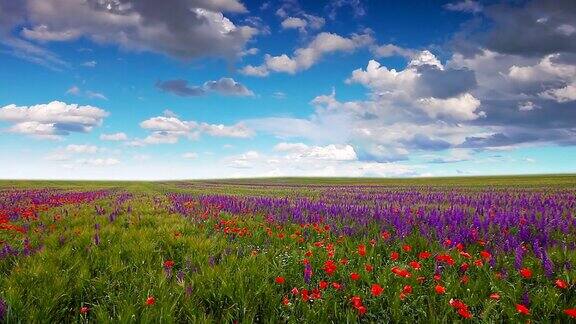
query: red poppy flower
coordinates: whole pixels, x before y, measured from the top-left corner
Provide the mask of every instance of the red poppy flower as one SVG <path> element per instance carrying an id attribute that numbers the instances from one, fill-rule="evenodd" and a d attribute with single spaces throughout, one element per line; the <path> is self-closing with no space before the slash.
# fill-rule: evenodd
<path id="1" fill-rule="evenodd" d="M 294 295 L 298 295 L 299 293 L 299 292 L 298 288 L 294 287 L 291 291 L 292 294 Z"/>
<path id="2" fill-rule="evenodd" d="M 516 304 L 516 309 L 518 313 L 525 315 L 530 315 L 530 311 L 529 308 L 524 305 L 520 304 Z"/>
<path id="3" fill-rule="evenodd" d="M 333 288 L 337 290 L 341 289 L 342 288 L 341 284 L 337 283 L 338 282 L 333 282 L 332 285 Z"/>
<path id="4" fill-rule="evenodd" d="M 462 301 L 458 299 L 450 299 L 449 304 L 453 307 L 457 309 L 462 308 L 467 308 L 468 306 Z"/>
<path id="5" fill-rule="evenodd" d="M 82 306 L 81 308 L 80 306 L 80 314 L 87 314 L 90 310 L 90 308 L 86 306 Z"/>
<path id="6" fill-rule="evenodd" d="M 403 251 L 408 252 L 412 251 L 412 246 L 408 245 L 403 245 L 402 247 Z"/>
<path id="7" fill-rule="evenodd" d="M 320 289 L 326 289 L 328 286 L 329 285 L 328 282 L 324 281 L 320 281 L 319 284 Z"/>
<path id="8" fill-rule="evenodd" d="M 362 244 L 358 246 L 357 251 L 360 256 L 365 256 L 366 254 L 366 246 Z"/>
<path id="9" fill-rule="evenodd" d="M 397 267 L 393 267 L 391 270 L 392 272 L 398 276 L 406 278 L 409 278 L 411 275 L 409 271 L 408 270 Z"/>
<path id="10" fill-rule="evenodd" d="M 441 254 L 436 257 L 436 259 L 439 261 L 446 263 L 450 265 L 454 265 L 455 263 L 454 259 L 449 255 L 447 254 Z"/>
<path id="11" fill-rule="evenodd" d="M 280 276 L 279 276 L 275 278 L 275 282 L 278 284 L 284 284 L 285 282 L 285 278 Z"/>
<path id="12" fill-rule="evenodd" d="M 446 292 L 446 288 L 440 285 L 436 285 L 434 289 L 437 294 L 445 294 Z"/>
<path id="13" fill-rule="evenodd" d="M 376 240 L 375 239 L 371 239 L 370 242 L 370 244 L 373 248 L 376 244 Z"/>
<path id="14" fill-rule="evenodd" d="M 532 277 L 533 273 L 531 269 L 527 268 L 523 268 L 519 270 L 520 275 L 524 278 L 526 279 L 530 279 Z"/>
<path id="15" fill-rule="evenodd" d="M 431 253 L 427 251 L 422 251 L 424 252 L 420 252 L 418 256 L 421 259 L 428 259 L 431 255 Z"/>
<path id="16" fill-rule="evenodd" d="M 405 285 L 402 290 L 402 293 L 407 294 L 405 295 L 410 294 L 413 292 L 413 287 L 410 285 Z"/>
<path id="17" fill-rule="evenodd" d="M 501 297 L 500 296 L 498 293 L 492 293 L 489 297 L 490 299 L 495 300 L 500 300 Z"/>
<path id="18" fill-rule="evenodd" d="M 362 305 L 356 308 L 359 314 L 360 315 L 364 315 L 367 311 L 366 307 Z"/>
<path id="19" fill-rule="evenodd" d="M 371 272 L 373 270 L 373 266 L 369 264 L 367 264 L 365 265 L 365 269 L 367 272 Z"/>
<path id="20" fill-rule="evenodd" d="M 478 259 L 474 261 L 474 265 L 478 267 L 482 267 L 483 265 L 483 261 L 480 259 Z"/>
<path id="21" fill-rule="evenodd" d="M 573 318 L 576 318 L 576 308 L 570 308 L 572 309 L 568 309 L 564 310 L 564 313 Z"/>
<path id="22" fill-rule="evenodd" d="M 360 275 L 358 273 L 352 272 L 350 275 L 351 280 L 356 281 L 360 279 Z"/>
<path id="23" fill-rule="evenodd" d="M 354 307 L 358 307 L 362 305 L 362 302 L 361 297 L 357 296 L 352 296 L 351 298 L 351 302 Z"/>
<path id="24" fill-rule="evenodd" d="M 471 256 L 468 252 L 462 251 L 458 254 L 463 257 L 469 259 L 471 258 Z"/>
<path id="25" fill-rule="evenodd" d="M 334 261 L 332 260 L 327 260 L 324 264 L 324 271 L 325 271 L 327 275 L 331 276 L 337 269 L 337 267 Z"/>
<path id="26" fill-rule="evenodd" d="M 339 259 L 341 260 L 339 261 L 341 265 L 345 265 L 348 264 L 348 259 L 344 258 L 341 258 L 343 259 Z"/>
<path id="27" fill-rule="evenodd" d="M 435 281 L 437 281 L 441 280 L 441 274 L 435 274 L 433 277 Z"/>
<path id="28" fill-rule="evenodd" d="M 461 283 L 463 284 L 467 284 L 469 281 L 469 277 L 467 275 L 463 275 L 460 280 Z"/>
<path id="29" fill-rule="evenodd" d="M 420 270 L 421 268 L 421 264 L 419 262 L 415 261 L 411 261 L 409 264 L 409 266 L 416 270 Z"/>
<path id="30" fill-rule="evenodd" d="M 467 309 L 465 308 L 459 308 L 457 312 L 458 312 L 458 314 L 464 318 L 469 319 L 473 317 L 472 313 Z"/>
<path id="31" fill-rule="evenodd" d="M 171 260 L 168 260 L 164 261 L 164 267 L 167 268 L 172 268 L 175 264 L 175 262 Z"/>
<path id="32" fill-rule="evenodd" d="M 388 240 L 391 236 L 389 232 L 385 231 L 384 230 L 381 234 L 381 238 L 384 240 Z"/>
<path id="33" fill-rule="evenodd" d="M 306 257 L 311 257 L 313 255 L 312 251 L 308 250 L 305 254 Z"/>
<path id="34" fill-rule="evenodd" d="M 467 262 L 463 262 L 460 267 L 460 271 L 464 272 L 468 270 L 469 268 L 469 264 Z"/>
<path id="35" fill-rule="evenodd" d="M 152 296 L 148 296 L 146 300 L 146 305 L 149 305 L 150 306 L 155 304 L 155 298 Z"/>
<path id="36" fill-rule="evenodd" d="M 371 289 L 371 294 L 376 297 L 380 295 L 381 295 L 384 290 L 379 284 L 372 284 Z"/>
<path id="37" fill-rule="evenodd" d="M 390 257 L 391 260 L 394 261 L 398 260 L 399 257 L 399 253 L 397 252 L 391 252 Z"/>
<path id="38" fill-rule="evenodd" d="M 317 289 L 313 289 L 312 292 L 311 298 L 314 299 L 321 299 L 321 294 L 320 290 L 316 288 Z"/>
<path id="39" fill-rule="evenodd" d="M 557 279 L 555 282 L 555 286 L 558 288 L 563 289 L 567 289 L 568 287 L 568 286 L 567 282 L 561 279 Z"/>
<path id="40" fill-rule="evenodd" d="M 480 254 L 481 258 L 487 261 L 488 260 L 491 258 L 491 254 L 488 251 L 484 250 L 480 252 Z"/>
<path id="41" fill-rule="evenodd" d="M 306 302 L 310 299 L 308 290 L 306 289 L 302 289 L 301 292 L 301 300 L 305 302 Z"/>
<path id="42" fill-rule="evenodd" d="M 289 298 L 285 296 L 282 301 L 282 304 L 286 306 L 290 305 L 290 300 L 288 299 Z"/>

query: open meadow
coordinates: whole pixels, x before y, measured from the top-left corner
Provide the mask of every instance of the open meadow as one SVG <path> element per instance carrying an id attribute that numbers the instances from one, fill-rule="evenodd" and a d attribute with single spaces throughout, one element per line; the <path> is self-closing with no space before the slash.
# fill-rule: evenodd
<path id="1" fill-rule="evenodd" d="M 241 322 L 429 322 L 571 322 L 576 316 L 576 176 L 546 176 L 406 179 L 296 178 L 166 182 L 90 182 L 0 181 L 0 322 L 165 322 Z"/>

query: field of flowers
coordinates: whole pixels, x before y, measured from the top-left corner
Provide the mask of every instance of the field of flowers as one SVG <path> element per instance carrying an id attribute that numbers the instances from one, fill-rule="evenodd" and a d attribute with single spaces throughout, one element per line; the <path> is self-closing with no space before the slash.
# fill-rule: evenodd
<path id="1" fill-rule="evenodd" d="M 327 179 L 268 179 L 176 182 L 0 182 L 0 322 L 227 322 L 240 323 L 263 322 L 523 322 L 576 322 L 576 175 L 525 177 L 393 180 Z"/>

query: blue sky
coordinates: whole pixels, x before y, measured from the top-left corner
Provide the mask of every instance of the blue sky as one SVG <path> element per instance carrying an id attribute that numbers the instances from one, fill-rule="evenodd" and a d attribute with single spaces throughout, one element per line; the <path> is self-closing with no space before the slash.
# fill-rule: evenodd
<path id="1" fill-rule="evenodd" d="M 357 0 L 299 1 L 181 0 L 168 2 L 121 0 L 0 0 L 0 173 L 0 178 L 87 179 L 178 179 L 270 176 L 377 176 L 396 177 L 576 172 L 576 7 L 572 1 L 518 1 L 501 3 L 494 1 L 434 1 L 400 2 Z"/>

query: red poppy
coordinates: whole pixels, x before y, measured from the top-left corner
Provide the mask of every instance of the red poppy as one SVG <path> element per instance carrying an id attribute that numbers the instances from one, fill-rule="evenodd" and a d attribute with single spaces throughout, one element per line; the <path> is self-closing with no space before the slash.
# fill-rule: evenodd
<path id="1" fill-rule="evenodd" d="M 175 262 L 171 260 L 168 260 L 164 261 L 164 267 L 167 268 L 172 268 L 175 264 Z"/>
<path id="2" fill-rule="evenodd" d="M 146 305 L 149 305 L 150 306 L 155 304 L 155 298 L 152 296 L 148 296 L 146 300 Z"/>
<path id="3" fill-rule="evenodd" d="M 290 305 L 290 300 L 288 299 L 289 298 L 285 296 L 282 301 L 282 304 L 286 306 Z"/>
<path id="4" fill-rule="evenodd" d="M 458 312 L 458 314 L 464 318 L 469 319 L 473 317 L 472 313 L 466 308 L 459 308 L 457 312 Z"/>
<path id="5" fill-rule="evenodd" d="M 471 258 L 471 255 L 467 252 L 462 251 L 458 254 L 463 257 L 469 259 Z"/>
<path id="6" fill-rule="evenodd" d="M 409 266 L 416 270 L 420 270 L 421 268 L 421 264 L 419 262 L 415 261 L 411 261 L 409 264 Z"/>
<path id="7" fill-rule="evenodd" d="M 359 314 L 360 315 L 364 315 L 367 311 L 366 307 L 362 305 L 356 308 Z"/>
<path id="8" fill-rule="evenodd" d="M 341 265 L 345 265 L 348 264 L 348 259 L 344 258 L 341 258 L 343 259 L 339 259 L 341 260 L 339 261 Z"/>
<path id="9" fill-rule="evenodd" d="M 389 232 L 385 231 L 384 230 L 381 234 L 381 238 L 384 240 L 388 240 L 391 236 Z"/>
<path id="10" fill-rule="evenodd" d="M 462 243 L 458 243 L 456 246 L 457 250 L 459 251 L 463 251 L 464 249 L 464 245 Z"/>
<path id="11" fill-rule="evenodd" d="M 516 306 L 515 306 L 518 313 L 525 315 L 530 315 L 530 311 L 529 308 L 524 305 L 520 304 L 516 304 Z"/>
<path id="12" fill-rule="evenodd" d="M 531 269 L 527 268 L 523 268 L 519 270 L 520 275 L 524 278 L 526 279 L 530 279 L 532 277 L 533 273 Z"/>
<path id="13" fill-rule="evenodd" d="M 412 246 L 408 245 L 403 245 L 402 247 L 403 251 L 408 252 L 412 251 Z"/>
<path id="14" fill-rule="evenodd" d="M 457 309 L 462 308 L 467 308 L 468 306 L 462 301 L 458 299 L 450 299 L 449 304 L 453 307 Z"/>
<path id="15" fill-rule="evenodd" d="M 358 273 L 352 272 L 350 275 L 351 280 L 356 281 L 360 279 L 360 275 Z"/>
<path id="16" fill-rule="evenodd" d="M 460 280 L 461 283 L 463 284 L 467 284 L 469 281 L 469 277 L 467 275 L 463 275 Z"/>
<path id="17" fill-rule="evenodd" d="M 433 277 L 435 281 L 437 281 L 441 280 L 441 274 L 438 274 L 438 273 L 433 276 Z"/>
<path id="18" fill-rule="evenodd" d="M 358 307 L 362 305 L 362 302 L 361 297 L 357 296 L 352 296 L 351 298 L 351 302 L 353 306 L 357 308 Z"/>
<path id="19" fill-rule="evenodd" d="M 568 309 L 564 310 L 564 313 L 573 318 L 576 318 L 576 308 L 570 308 L 572 309 Z"/>
<path id="20" fill-rule="evenodd" d="M 490 299 L 495 300 L 500 300 L 501 297 L 500 296 L 498 293 L 492 293 L 489 297 Z"/>
<path id="21" fill-rule="evenodd" d="M 436 257 L 436 259 L 439 261 L 441 261 L 450 265 L 454 265 L 455 263 L 454 259 L 449 255 L 447 254 L 441 254 Z"/>
<path id="22" fill-rule="evenodd" d="M 312 290 L 312 294 L 311 298 L 314 299 L 321 299 L 321 294 L 320 290 L 316 288 Z"/>
<path id="23" fill-rule="evenodd" d="M 431 255 L 431 253 L 427 251 L 422 251 L 424 252 L 420 252 L 418 256 L 421 259 L 428 259 Z"/>
<path id="24" fill-rule="evenodd" d="M 474 265 L 478 267 L 482 267 L 483 265 L 483 261 L 480 259 L 478 259 L 474 261 Z"/>
<path id="25" fill-rule="evenodd" d="M 384 290 L 379 284 L 372 284 L 371 289 L 371 294 L 376 297 L 380 295 L 381 295 Z"/>
<path id="26" fill-rule="evenodd" d="M 367 272 L 371 272 L 373 270 L 373 266 L 369 264 L 367 264 L 365 265 L 365 269 Z"/>
<path id="27" fill-rule="evenodd" d="M 467 262 L 463 262 L 460 267 L 460 271 L 464 272 L 468 270 L 469 268 L 469 264 Z"/>
<path id="28" fill-rule="evenodd" d="M 278 284 L 284 284 L 285 282 L 285 278 L 280 276 L 279 276 L 275 278 L 275 282 Z"/>
<path id="29" fill-rule="evenodd" d="M 87 314 L 90 310 L 90 308 L 86 306 L 82 306 L 81 308 L 80 306 L 80 314 Z"/>
<path id="30" fill-rule="evenodd" d="M 320 281 L 319 284 L 320 289 L 326 289 L 328 286 L 329 285 L 328 282 L 324 281 Z"/>
<path id="31" fill-rule="evenodd" d="M 310 299 L 309 295 L 309 291 L 306 289 L 302 289 L 301 292 L 301 300 L 305 302 L 306 302 Z"/>
<path id="32" fill-rule="evenodd" d="M 394 261 L 398 260 L 399 257 L 399 253 L 397 252 L 391 252 L 390 257 L 391 260 Z"/>
<path id="33" fill-rule="evenodd" d="M 341 289 L 342 286 L 340 286 L 342 285 L 336 282 L 333 282 L 332 285 L 333 288 L 337 290 Z"/>
<path id="34" fill-rule="evenodd" d="M 359 255 L 361 256 L 365 256 L 366 254 L 366 246 L 362 244 L 358 246 L 357 250 Z"/>
<path id="35" fill-rule="evenodd" d="M 434 289 L 437 294 L 445 294 L 446 292 L 446 288 L 440 285 L 436 285 Z"/>
<path id="36" fill-rule="evenodd" d="M 308 250 L 305 254 L 306 257 L 311 257 L 313 255 L 312 251 Z"/>
<path id="37" fill-rule="evenodd" d="M 337 269 L 337 267 L 334 261 L 332 260 L 327 260 L 324 264 L 324 271 L 325 271 L 327 275 L 331 276 Z"/>
<path id="38" fill-rule="evenodd" d="M 411 275 L 409 271 L 408 270 L 397 267 L 393 267 L 391 270 L 392 272 L 398 276 L 406 278 L 409 278 Z"/>
<path id="39" fill-rule="evenodd" d="M 294 287 L 291 291 L 292 294 L 294 295 L 298 295 L 299 293 L 299 292 L 298 288 Z"/>
<path id="40" fill-rule="evenodd" d="M 410 294 L 413 292 L 413 287 L 410 285 L 405 285 L 402 290 L 402 293 L 407 294 L 405 295 Z"/>
<path id="41" fill-rule="evenodd" d="M 489 260 L 491 258 L 491 254 L 488 251 L 484 250 L 480 252 L 480 256 L 485 260 Z"/>
<path id="42" fill-rule="evenodd" d="M 376 244 L 376 240 L 375 239 L 371 239 L 370 242 L 370 244 L 373 248 Z"/>
<path id="43" fill-rule="evenodd" d="M 558 288 L 563 289 L 567 289 L 568 287 L 568 286 L 567 282 L 561 279 L 557 279 L 555 282 L 555 286 Z"/>

